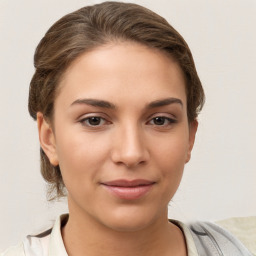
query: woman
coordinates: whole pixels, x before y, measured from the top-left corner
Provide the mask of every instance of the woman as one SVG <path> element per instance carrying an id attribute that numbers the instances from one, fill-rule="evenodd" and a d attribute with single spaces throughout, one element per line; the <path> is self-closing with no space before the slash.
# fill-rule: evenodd
<path id="1" fill-rule="evenodd" d="M 198 125 L 197 116 L 204 103 L 204 94 L 191 53 L 184 39 L 160 16 L 138 5 L 113 2 L 107 2 L 83 8 L 62 18 L 52 26 L 38 45 L 35 55 L 35 73 L 31 81 L 29 99 L 29 113 L 37 121 L 41 150 L 41 173 L 49 185 L 49 195 L 51 199 L 67 195 L 70 215 L 62 215 L 56 222 L 53 228 L 35 236 L 30 236 L 21 244 L 7 251 L 2 255 L 181 255 L 252 255 L 242 243 L 228 232 L 216 225 L 208 223 L 194 223 L 188 226 L 178 221 L 169 221 L 167 215 L 167 206 L 179 186 L 185 164 L 189 161 Z"/>

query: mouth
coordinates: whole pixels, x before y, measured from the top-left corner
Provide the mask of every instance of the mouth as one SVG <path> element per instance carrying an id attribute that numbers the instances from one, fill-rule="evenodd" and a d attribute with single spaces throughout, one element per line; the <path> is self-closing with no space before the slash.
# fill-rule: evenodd
<path id="1" fill-rule="evenodd" d="M 105 188 L 112 194 L 117 197 L 121 199 L 130 200 L 135 200 L 140 198 L 147 194 L 152 188 L 156 182 L 142 179 L 130 180 L 126 180 L 122 179 L 120 180 L 115 180 L 101 183 L 101 185 Z"/>

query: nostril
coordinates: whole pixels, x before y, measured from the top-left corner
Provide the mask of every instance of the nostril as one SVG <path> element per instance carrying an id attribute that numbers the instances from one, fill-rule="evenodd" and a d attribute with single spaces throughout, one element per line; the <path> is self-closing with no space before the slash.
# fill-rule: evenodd
<path id="1" fill-rule="evenodd" d="M 127 168 L 131 168 L 136 167 L 136 166 L 145 164 L 145 161 L 143 161 L 137 160 L 139 161 L 128 162 L 130 163 L 124 162 L 124 164 L 125 164 Z"/>
<path id="2" fill-rule="evenodd" d="M 126 125 L 126 129 L 121 132 L 116 138 L 112 146 L 112 150 L 111 154 L 112 160 L 115 164 L 122 165 L 126 166 L 128 168 L 132 168 L 138 165 L 142 165 L 146 163 L 149 159 L 149 154 L 147 150 L 147 146 L 140 131 L 138 131 L 135 127 L 131 127 L 128 129 Z"/>
<path id="3" fill-rule="evenodd" d="M 148 160 L 146 156 L 146 154 L 143 154 L 135 156 L 133 155 L 134 156 L 121 155 L 120 153 L 120 155 L 113 157 L 112 158 L 115 163 L 115 164 L 122 165 L 126 166 L 127 168 L 131 168 L 135 167 L 139 165 L 145 165 Z"/>

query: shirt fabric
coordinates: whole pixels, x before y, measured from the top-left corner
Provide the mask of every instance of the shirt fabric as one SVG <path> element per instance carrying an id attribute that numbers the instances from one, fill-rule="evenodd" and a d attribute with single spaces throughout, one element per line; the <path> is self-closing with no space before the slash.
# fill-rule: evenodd
<path id="1" fill-rule="evenodd" d="M 36 236 L 29 236 L 21 243 L 16 246 L 10 248 L 4 252 L 0 254 L 0 256 L 68 256 L 62 239 L 61 232 L 61 228 L 62 224 L 69 216 L 65 214 L 58 217 L 52 229 L 46 231 Z M 254 217 L 234 218 L 220 221 L 216 223 L 221 226 L 230 232 L 238 238 L 239 238 L 242 243 L 256 256 L 256 216 Z M 179 221 L 175 220 L 169 220 L 174 224 L 180 227 L 183 232 L 186 241 L 187 247 L 188 256 L 199 256 L 198 252 L 191 233 L 187 225 Z"/>

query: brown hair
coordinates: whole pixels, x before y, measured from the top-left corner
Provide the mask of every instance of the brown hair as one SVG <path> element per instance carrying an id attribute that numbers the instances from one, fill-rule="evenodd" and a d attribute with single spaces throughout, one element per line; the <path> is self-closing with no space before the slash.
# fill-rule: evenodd
<path id="1" fill-rule="evenodd" d="M 36 49 L 34 57 L 34 65 L 36 69 L 30 84 L 29 99 L 28 107 L 30 115 L 35 119 L 37 112 L 42 112 L 45 118 L 51 120 L 54 110 L 54 102 L 57 92 L 59 82 L 63 74 L 69 65 L 79 56 L 86 51 L 90 51 L 102 45 L 116 41 L 134 41 L 148 46 L 152 48 L 156 48 L 171 55 L 179 64 L 184 74 L 186 82 L 187 109 L 188 121 L 191 122 L 196 119 L 198 114 L 203 107 L 204 99 L 204 92 L 199 78 L 197 74 L 193 58 L 188 46 L 182 37 L 165 19 L 148 9 L 136 4 L 116 2 L 106 2 L 92 6 L 88 6 L 80 9 L 63 17 L 54 24 L 47 32 L 40 42 Z M 62 178 L 59 166 L 52 166 L 43 150 L 41 148 L 41 171 L 42 175 L 49 185 L 48 194 L 48 199 L 54 199 L 65 195 L 65 187 Z"/>

